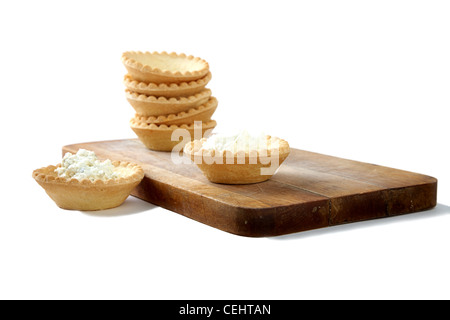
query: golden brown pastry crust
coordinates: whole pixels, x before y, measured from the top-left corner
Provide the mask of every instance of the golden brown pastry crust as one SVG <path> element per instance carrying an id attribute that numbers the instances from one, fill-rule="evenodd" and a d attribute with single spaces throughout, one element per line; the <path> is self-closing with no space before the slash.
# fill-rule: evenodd
<path id="1" fill-rule="evenodd" d="M 72 178 L 67 178 L 59 177 L 55 171 L 58 166 L 49 166 L 34 170 L 32 176 L 58 206 L 64 209 L 88 211 L 101 210 L 112 208 L 121 205 L 130 194 L 133 189 L 140 183 L 144 176 L 144 172 L 141 167 L 133 163 L 114 161 L 111 163 L 119 170 L 126 172 L 126 176 L 117 179 L 99 180 L 92 181 L 88 179 L 84 179 L 80 180 Z"/>
<path id="2" fill-rule="evenodd" d="M 194 95 L 187 97 L 175 97 L 167 98 L 163 97 L 149 96 L 132 92 L 126 89 L 126 97 L 128 101 L 135 110 L 137 114 L 148 117 L 153 116 L 176 114 L 199 106 L 206 103 L 211 96 L 211 89 L 205 89 Z"/>
<path id="3" fill-rule="evenodd" d="M 178 83 L 198 80 L 205 76 L 209 71 L 209 64 L 203 59 L 182 53 L 152 52 L 129 51 L 122 54 L 122 61 L 132 78 L 136 80 L 148 83 Z"/>
<path id="4" fill-rule="evenodd" d="M 174 147 L 181 143 L 181 147 L 194 139 L 194 131 L 197 126 L 194 122 L 193 124 L 173 125 L 168 126 L 164 125 L 148 124 L 140 122 L 135 122 L 133 117 L 130 122 L 130 126 L 144 145 L 149 149 L 157 151 L 172 151 Z M 186 129 L 190 136 L 190 140 L 173 141 L 171 140 L 172 134 L 176 129 Z M 216 120 L 212 120 L 202 124 L 202 136 L 204 136 L 206 131 L 211 130 L 217 125 Z"/>
<path id="5" fill-rule="evenodd" d="M 204 77 L 200 79 L 195 81 L 176 83 L 147 83 L 135 80 L 130 74 L 125 75 L 123 82 L 127 89 L 134 92 L 151 96 L 178 97 L 187 97 L 198 93 L 205 89 L 205 86 L 208 84 L 212 77 L 211 72 L 208 72 Z"/>
<path id="6" fill-rule="evenodd" d="M 265 150 L 251 150 L 247 152 L 236 152 L 226 151 L 220 152 L 216 150 L 209 151 L 201 149 L 202 145 L 206 140 L 205 138 L 187 143 L 183 150 L 184 154 L 190 158 L 200 169 L 209 181 L 216 183 L 231 184 L 246 184 L 262 182 L 268 180 L 289 155 L 290 151 L 289 145 L 287 141 L 281 139 L 269 137 L 277 148 L 269 148 Z M 274 168 L 271 174 L 261 174 L 261 169 L 271 167 L 273 156 L 278 160 L 278 167 Z"/>
<path id="7" fill-rule="evenodd" d="M 137 123 L 141 122 L 147 124 L 154 124 L 159 125 L 163 124 L 168 125 L 174 125 L 190 124 L 196 121 L 208 122 L 211 118 L 215 111 L 218 105 L 218 100 L 214 97 L 210 97 L 207 103 L 204 104 L 195 108 L 192 108 L 187 111 L 183 111 L 177 114 L 164 115 L 147 117 L 136 114 L 134 118 L 134 122 Z"/>

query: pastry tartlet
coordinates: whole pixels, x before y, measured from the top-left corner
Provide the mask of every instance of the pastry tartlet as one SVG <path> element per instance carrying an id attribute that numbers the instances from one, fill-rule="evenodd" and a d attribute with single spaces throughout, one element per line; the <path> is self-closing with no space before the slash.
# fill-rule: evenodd
<path id="1" fill-rule="evenodd" d="M 136 134 L 142 143 L 149 149 L 157 151 L 172 151 L 175 146 L 179 145 L 182 147 L 187 143 L 193 140 L 195 135 L 195 130 L 200 130 L 200 128 L 197 122 L 189 124 L 175 125 L 164 125 L 148 124 L 144 122 L 137 122 L 134 118 L 130 120 L 130 127 Z M 202 137 L 208 134 L 217 124 L 215 120 L 211 120 L 201 124 L 201 130 Z M 172 135 L 176 129 L 180 129 L 187 130 L 183 133 L 190 139 L 184 139 L 177 136 L 176 141 L 172 141 Z"/>
<path id="2" fill-rule="evenodd" d="M 207 102 L 211 96 L 211 89 L 205 89 L 194 95 L 187 97 L 174 97 L 168 98 L 164 97 L 150 96 L 133 92 L 126 89 L 126 97 L 128 101 L 138 114 L 142 116 L 154 116 L 174 114 L 197 107 Z"/>
<path id="3" fill-rule="evenodd" d="M 179 97 L 185 97 L 197 94 L 198 93 L 205 89 L 206 85 L 208 84 L 212 77 L 211 72 L 208 72 L 204 77 L 198 80 L 188 82 L 174 83 L 147 83 L 135 80 L 134 80 L 130 74 L 125 75 L 123 82 L 126 88 L 132 92 L 143 94 L 150 96 Z"/>
<path id="4" fill-rule="evenodd" d="M 91 211 L 102 210 L 116 207 L 121 205 L 126 199 L 134 188 L 140 183 L 144 176 L 144 172 L 142 168 L 136 164 L 120 161 L 112 161 L 113 171 L 116 173 L 115 178 L 79 178 L 60 176 L 57 170 L 61 170 L 61 164 L 44 167 L 33 171 L 32 176 L 45 191 L 54 202 L 61 208 L 71 210 Z"/>
<path id="5" fill-rule="evenodd" d="M 183 146 L 195 137 L 202 137 L 216 126 L 216 121 L 210 120 L 218 105 L 217 99 L 211 95 L 211 90 L 205 87 L 212 78 L 208 63 L 201 58 L 174 53 L 160 52 L 143 52 L 130 51 L 122 53 L 122 61 L 128 72 L 124 77 L 125 91 L 126 98 L 137 114 L 130 121 L 130 127 L 145 146 L 149 149 L 157 151 L 174 151 L 177 147 L 180 152 Z"/>
<path id="6" fill-rule="evenodd" d="M 211 118 L 215 111 L 218 105 L 218 100 L 214 97 L 210 97 L 207 103 L 191 109 L 176 114 L 153 116 L 148 117 L 137 114 L 134 118 L 134 122 L 137 123 L 154 124 L 159 125 L 163 124 L 168 125 L 179 125 L 192 123 L 196 121 L 208 122 Z"/>
<path id="7" fill-rule="evenodd" d="M 151 52 L 129 51 L 122 54 L 122 61 L 128 72 L 134 80 L 150 83 L 177 83 L 193 81 L 200 79 L 206 75 L 209 71 L 209 65 L 205 60 L 190 55 L 164 52 Z"/>
<path id="8" fill-rule="evenodd" d="M 208 139 L 195 140 L 186 144 L 183 150 L 185 156 L 189 157 L 200 169 L 209 181 L 216 183 L 227 184 L 248 184 L 262 182 L 270 179 L 275 172 L 288 156 L 290 152 L 289 144 L 285 140 L 270 136 L 266 136 L 265 147 L 261 144 L 257 147 L 253 148 L 247 144 L 247 148 L 241 150 L 238 148 L 224 149 L 220 148 L 216 149 L 204 148 Z"/>

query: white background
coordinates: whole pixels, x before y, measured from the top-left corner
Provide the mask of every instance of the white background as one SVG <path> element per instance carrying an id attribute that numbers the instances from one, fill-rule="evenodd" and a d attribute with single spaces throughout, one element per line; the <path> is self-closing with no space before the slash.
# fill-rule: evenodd
<path id="1" fill-rule="evenodd" d="M 448 109 L 450 105 L 450 2 L 444 1 L 126 1 L 2 1 L 0 5 L 0 71 L 1 139 L 0 287 L 0 298 L 5 299 L 425 299 L 450 299 L 450 193 Z M 218 122 L 217 132 L 230 128 L 256 127 L 288 140 L 292 147 L 426 174 L 439 179 L 438 205 L 434 210 L 392 218 L 333 227 L 273 238 L 247 238 L 226 233 L 131 197 L 121 207 L 97 213 L 60 210 L 30 176 L 34 169 L 60 162 L 62 146 L 73 143 L 136 137 L 127 124 L 135 112 L 125 99 L 122 81 L 125 71 L 119 57 L 126 50 L 182 52 L 201 57 L 209 62 L 213 78 L 208 86 L 220 102 L 214 117 Z"/>

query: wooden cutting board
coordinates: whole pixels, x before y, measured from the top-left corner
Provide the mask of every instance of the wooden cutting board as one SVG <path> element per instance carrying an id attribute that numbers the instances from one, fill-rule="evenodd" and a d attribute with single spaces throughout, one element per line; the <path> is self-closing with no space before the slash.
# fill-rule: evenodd
<path id="1" fill-rule="evenodd" d="M 435 178 L 415 173 L 294 149 L 275 175 L 269 181 L 248 185 L 222 185 L 209 182 L 195 164 L 173 164 L 170 152 L 149 151 L 138 139 L 105 141 L 75 144 L 63 147 L 63 152 L 75 152 L 80 148 L 92 150 L 101 158 L 130 161 L 140 164 L 146 173 L 142 183 L 131 193 L 136 197 L 216 228 L 235 234 L 254 237 L 267 236 L 274 236 L 347 223 L 392 216 L 426 210 L 435 206 L 437 197 L 437 182 Z"/>

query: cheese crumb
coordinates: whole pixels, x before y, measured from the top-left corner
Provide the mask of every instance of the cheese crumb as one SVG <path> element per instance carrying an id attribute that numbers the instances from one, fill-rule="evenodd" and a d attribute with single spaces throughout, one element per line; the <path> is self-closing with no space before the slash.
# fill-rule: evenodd
<path id="1" fill-rule="evenodd" d="M 255 134 L 251 133 L 246 130 L 243 130 L 235 134 L 227 135 L 215 134 L 208 138 L 202 145 L 202 149 L 206 150 L 229 151 L 235 152 L 240 151 L 247 151 L 254 150 L 267 149 L 267 136 L 265 133 L 261 132 Z"/>
<path id="2" fill-rule="evenodd" d="M 83 149 L 79 149 L 77 153 L 75 154 L 68 152 L 63 157 L 60 167 L 55 170 L 59 177 L 68 178 L 68 179 L 72 178 L 80 180 L 84 179 L 88 179 L 92 181 L 97 180 L 102 180 L 115 179 L 120 177 L 119 173 L 115 171 L 115 167 L 109 159 L 102 162 L 98 159 L 94 152 Z"/>

